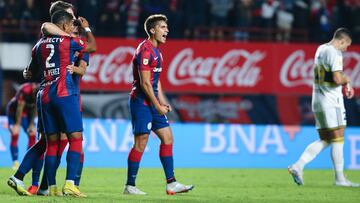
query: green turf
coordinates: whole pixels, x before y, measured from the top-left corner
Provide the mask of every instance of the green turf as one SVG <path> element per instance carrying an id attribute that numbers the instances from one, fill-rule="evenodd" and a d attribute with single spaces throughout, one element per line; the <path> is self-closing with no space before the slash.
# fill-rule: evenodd
<path id="1" fill-rule="evenodd" d="M 191 183 L 195 185 L 194 190 L 188 193 L 172 196 L 165 195 L 165 186 L 163 182 L 163 173 L 161 169 L 147 169 L 141 168 L 138 177 L 137 186 L 149 194 L 145 196 L 133 196 L 123 195 L 122 192 L 126 173 L 126 169 L 105 169 L 85 168 L 81 184 L 81 190 L 89 196 L 85 198 L 55 197 L 20 197 L 13 190 L 7 186 L 6 181 L 9 176 L 14 172 L 10 169 L 0 168 L 0 175 L 1 179 L 0 190 L 0 201 L 14 203 L 19 202 L 23 203 L 28 202 L 94 202 L 98 203 L 109 202 L 180 202 L 190 203 L 193 202 L 212 202 L 216 203 L 225 202 L 251 202 L 262 203 L 283 202 L 290 203 L 295 202 L 328 203 L 333 202 L 339 203 L 343 202 L 345 203 L 360 202 L 360 188 L 345 188 L 333 186 L 333 172 L 330 170 L 309 170 L 305 171 L 305 180 L 306 186 L 299 187 L 293 183 L 286 169 L 281 170 L 277 169 L 177 169 L 176 171 L 178 181 L 188 184 Z M 360 171 L 346 171 L 347 175 L 353 182 L 360 182 Z M 62 187 L 64 180 L 64 169 L 61 169 L 58 175 L 58 186 Z M 30 173 L 26 178 L 25 185 L 29 185 Z"/>

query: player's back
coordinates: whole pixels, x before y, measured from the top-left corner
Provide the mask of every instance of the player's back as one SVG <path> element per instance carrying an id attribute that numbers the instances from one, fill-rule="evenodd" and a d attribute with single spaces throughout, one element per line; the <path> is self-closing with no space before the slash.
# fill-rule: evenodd
<path id="1" fill-rule="evenodd" d="M 80 51 L 84 49 L 85 44 L 79 39 L 75 39 L 70 37 L 62 36 L 51 36 L 40 39 L 33 49 L 33 60 L 35 59 L 37 63 L 39 69 L 41 81 L 40 85 L 40 89 L 44 91 L 44 95 L 55 96 L 62 97 L 71 95 L 76 94 L 76 90 L 74 87 L 74 82 L 70 74 L 67 72 L 66 67 L 74 62 L 74 55 L 76 51 Z"/>
<path id="2" fill-rule="evenodd" d="M 322 103 L 323 108 L 326 106 L 334 106 L 338 105 L 339 101 L 343 97 L 342 92 L 341 85 L 336 84 L 333 79 L 333 72 L 339 71 L 343 71 L 342 64 L 342 56 L 341 52 L 334 47 L 334 46 L 329 43 L 318 46 L 315 56 L 314 65 L 314 73 L 313 96 L 313 103 Z"/>

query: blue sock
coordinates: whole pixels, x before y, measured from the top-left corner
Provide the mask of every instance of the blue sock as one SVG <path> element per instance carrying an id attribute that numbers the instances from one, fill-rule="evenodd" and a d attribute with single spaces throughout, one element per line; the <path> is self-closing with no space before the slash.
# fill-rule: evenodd
<path id="1" fill-rule="evenodd" d="M 43 166 L 44 161 L 44 157 L 42 156 L 36 161 L 35 165 L 32 169 L 32 185 L 37 186 L 39 185 L 39 181 L 41 170 Z"/>
<path id="2" fill-rule="evenodd" d="M 67 161 L 67 165 L 66 180 L 71 180 L 75 181 L 78 170 L 80 163 L 81 154 L 82 148 L 82 139 L 72 138 L 73 139 L 69 139 L 69 150 L 68 150 L 66 159 Z"/>
<path id="3" fill-rule="evenodd" d="M 52 185 L 56 185 L 56 181 L 57 163 L 58 159 L 57 155 L 58 147 L 58 141 L 48 141 L 48 144 L 45 159 L 45 168 L 47 175 L 48 184 L 51 186 Z"/>
<path id="4" fill-rule="evenodd" d="M 13 161 L 19 160 L 18 159 L 18 143 L 19 135 L 17 134 L 13 134 L 11 135 L 10 148 L 11 156 Z"/>
<path id="5" fill-rule="evenodd" d="M 80 163 L 76 176 L 75 181 L 75 185 L 78 186 L 80 185 L 80 181 L 82 173 L 83 167 L 84 157 L 84 153 L 81 153 L 80 162 Z"/>
<path id="6" fill-rule="evenodd" d="M 45 140 L 39 140 L 38 142 L 27 151 L 19 167 L 18 171 L 19 171 L 24 174 L 26 174 L 34 167 L 37 162 L 38 159 L 43 155 L 46 150 L 46 144 Z M 41 171 L 41 168 L 38 170 Z"/>
<path id="7" fill-rule="evenodd" d="M 172 144 L 167 145 L 163 144 L 161 144 L 160 147 L 160 154 L 159 152 L 161 163 L 162 163 L 166 178 L 167 182 L 171 182 L 175 181 L 174 174 L 174 168 L 172 152 Z"/>
<path id="8" fill-rule="evenodd" d="M 126 185 L 130 185 L 135 186 L 136 177 L 138 172 L 140 162 L 143 152 L 140 152 L 132 148 L 129 154 L 128 159 L 128 168 L 127 177 L 127 181 Z"/>

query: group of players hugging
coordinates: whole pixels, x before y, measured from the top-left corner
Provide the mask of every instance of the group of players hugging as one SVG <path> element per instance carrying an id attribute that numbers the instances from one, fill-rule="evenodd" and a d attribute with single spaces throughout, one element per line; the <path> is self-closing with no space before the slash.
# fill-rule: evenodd
<path id="1" fill-rule="evenodd" d="M 87 20 L 82 17 L 75 18 L 73 5 L 63 1 L 56 1 L 51 4 L 49 11 L 51 22 L 44 22 L 41 28 L 41 37 L 33 47 L 30 64 L 23 71 L 24 78 L 31 81 L 20 86 L 15 96 L 9 103 L 7 109 L 8 120 L 11 137 L 10 149 L 13 161 L 13 169 L 17 171 L 8 179 L 7 184 L 22 196 L 40 195 L 47 196 L 64 196 L 87 197 L 80 190 L 79 185 L 83 167 L 84 155 L 82 146 L 83 136 L 83 128 L 81 108 L 81 100 L 79 83 L 89 63 L 89 53 L 95 52 L 97 48 L 95 37 L 92 33 Z M 123 193 L 133 195 L 143 195 L 147 194 L 135 186 L 135 181 L 138 171 L 141 158 L 146 146 L 150 132 L 153 131 L 161 141 L 159 154 L 166 178 L 166 193 L 170 195 L 187 192 L 193 189 L 194 185 L 185 185 L 176 181 L 174 173 L 173 152 L 173 136 L 166 115 L 172 108 L 167 102 L 161 87 L 159 76 L 162 70 L 163 59 L 159 45 L 165 43 L 168 31 L 166 15 L 156 14 L 148 17 L 144 24 L 144 28 L 149 37 L 140 43 L 134 54 L 133 61 L 133 73 L 134 79 L 129 99 L 129 104 L 134 136 L 134 144 L 129 153 L 127 180 Z M 56 183 L 56 175 L 61 159 L 62 154 L 67 145 L 69 145 L 66 157 L 66 179 L 62 191 L 58 189 Z M 21 163 L 18 162 L 18 149 L 17 144 L 21 125 L 29 137 L 28 149 Z M 27 190 L 23 181 L 25 176 L 32 169 L 32 184 Z M 40 174 L 44 165 L 41 183 L 39 184 Z M 34 121 L 37 114 L 38 120 L 36 129 Z M 37 131 L 39 135 L 38 140 L 34 139 Z"/>

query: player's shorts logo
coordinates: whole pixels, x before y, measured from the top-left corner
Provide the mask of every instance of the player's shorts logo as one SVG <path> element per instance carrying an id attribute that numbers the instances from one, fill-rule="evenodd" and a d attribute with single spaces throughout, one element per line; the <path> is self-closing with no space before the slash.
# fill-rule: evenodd
<path id="1" fill-rule="evenodd" d="M 150 130 L 152 127 L 152 123 L 150 121 L 147 125 L 147 129 Z"/>
<path id="2" fill-rule="evenodd" d="M 143 65 L 148 65 L 149 61 L 149 60 L 144 58 L 143 61 Z"/>

